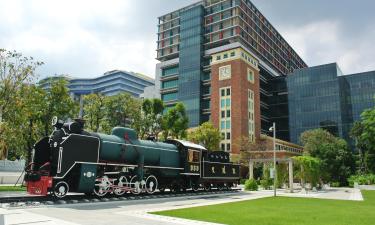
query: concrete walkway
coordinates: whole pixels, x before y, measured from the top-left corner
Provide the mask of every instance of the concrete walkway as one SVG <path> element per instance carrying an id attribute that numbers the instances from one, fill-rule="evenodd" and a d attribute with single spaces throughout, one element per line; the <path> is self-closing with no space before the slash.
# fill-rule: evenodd
<path id="1" fill-rule="evenodd" d="M 17 224 L 50 225 L 54 224 L 69 225 L 109 225 L 192 225 L 196 224 L 205 225 L 214 225 L 214 223 L 209 223 L 197 221 L 174 218 L 149 214 L 149 212 L 193 207 L 256 199 L 273 196 L 273 191 L 259 191 L 257 192 L 248 192 L 232 193 L 217 195 L 207 195 L 175 197 L 166 199 L 147 199 L 134 201 L 108 202 L 79 204 L 63 205 L 57 205 L 49 207 L 44 206 L 39 208 L 19 209 L 0 209 L 0 214 L 5 214 L 5 221 L 4 225 Z M 319 192 L 297 193 L 286 193 L 285 190 L 278 190 L 278 196 L 317 198 L 351 200 L 363 200 L 361 193 L 358 189 L 342 188 L 337 188 Z"/>

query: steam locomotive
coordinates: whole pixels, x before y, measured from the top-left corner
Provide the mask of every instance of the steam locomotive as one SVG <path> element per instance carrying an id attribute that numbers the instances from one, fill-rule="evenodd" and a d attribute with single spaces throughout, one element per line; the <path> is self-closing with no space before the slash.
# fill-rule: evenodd
<path id="1" fill-rule="evenodd" d="M 196 191 L 200 189 L 208 190 L 212 188 L 223 189 L 228 189 L 237 184 L 240 178 L 239 165 L 234 164 L 229 161 L 229 154 L 225 152 L 209 152 L 203 146 L 181 140 L 168 140 L 164 142 L 157 142 L 149 140 L 139 140 L 136 133 L 132 128 L 116 127 L 112 129 L 111 135 L 84 131 L 84 120 L 77 119 L 72 122 L 65 123 L 55 117 L 53 121 L 54 131 L 49 137 L 44 137 L 34 145 L 32 161 L 26 168 L 25 180 L 27 184 L 27 193 L 34 195 L 53 195 L 59 198 L 65 197 L 68 192 L 84 193 L 89 195 L 104 196 L 109 193 L 120 196 L 128 193 L 139 194 L 143 192 L 151 194 L 158 190 L 162 192 L 166 189 L 173 191 L 185 191 L 189 189 Z"/>

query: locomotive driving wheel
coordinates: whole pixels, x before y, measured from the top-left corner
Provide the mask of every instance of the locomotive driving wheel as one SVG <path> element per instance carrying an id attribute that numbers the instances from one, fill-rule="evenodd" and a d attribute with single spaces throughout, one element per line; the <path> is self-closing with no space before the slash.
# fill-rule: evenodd
<path id="1" fill-rule="evenodd" d="M 211 189 L 211 184 L 210 183 L 206 183 L 205 185 L 204 183 L 204 190 L 206 191 L 210 191 Z"/>
<path id="2" fill-rule="evenodd" d="M 195 192 L 199 191 L 200 185 L 197 183 L 192 183 L 191 186 L 192 190 Z"/>
<path id="3" fill-rule="evenodd" d="M 115 195 L 120 196 L 125 194 L 126 190 L 126 189 L 128 186 L 128 182 L 125 176 L 121 176 L 117 181 L 116 186 L 117 187 L 113 189 L 115 190 L 113 191 Z"/>
<path id="4" fill-rule="evenodd" d="M 158 186 L 158 182 L 157 178 L 153 175 L 151 175 L 147 177 L 145 185 L 146 191 L 147 193 L 152 194 L 157 190 Z"/>
<path id="5" fill-rule="evenodd" d="M 103 176 L 96 179 L 95 183 L 94 192 L 96 196 L 102 197 L 106 195 L 112 184 L 109 180 L 107 176 Z"/>
<path id="6" fill-rule="evenodd" d="M 66 182 L 62 181 L 59 182 L 54 186 L 53 191 L 53 195 L 58 198 L 62 198 L 66 196 L 69 190 L 69 186 Z"/>
<path id="7" fill-rule="evenodd" d="M 136 194 L 137 195 L 141 193 L 143 188 L 142 188 L 144 185 L 144 181 L 138 181 L 137 175 L 136 175 L 132 177 L 130 181 L 131 192 L 132 194 Z"/>

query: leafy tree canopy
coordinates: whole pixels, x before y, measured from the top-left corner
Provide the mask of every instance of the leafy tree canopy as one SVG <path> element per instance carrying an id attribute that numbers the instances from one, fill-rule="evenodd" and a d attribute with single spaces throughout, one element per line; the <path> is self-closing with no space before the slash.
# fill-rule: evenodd
<path id="1" fill-rule="evenodd" d="M 169 137 L 180 139 L 185 138 L 187 133 L 186 132 L 186 131 L 188 127 L 188 118 L 186 113 L 186 109 L 183 103 L 178 103 L 172 108 L 163 116 L 162 125 L 164 139 L 166 139 Z"/>
<path id="2" fill-rule="evenodd" d="M 375 106 L 374 108 L 366 110 L 361 114 L 361 120 L 356 122 L 353 126 L 351 130 L 351 137 L 355 139 L 356 143 L 356 147 L 359 154 L 359 164 L 361 173 L 366 173 L 370 172 L 375 173 Z"/>
<path id="3" fill-rule="evenodd" d="M 345 185 L 347 181 L 347 178 L 351 175 L 354 170 L 354 160 L 353 155 L 347 144 L 345 140 L 334 136 L 326 130 L 320 129 L 316 129 L 303 132 L 300 137 L 301 142 L 304 147 L 305 154 L 309 156 L 315 157 L 321 160 L 322 164 L 322 168 L 323 180 L 327 182 L 339 182 L 343 185 Z"/>
<path id="4" fill-rule="evenodd" d="M 98 132 L 99 128 L 100 128 L 102 123 L 105 116 L 105 107 L 104 109 L 105 102 L 105 98 L 103 95 L 94 93 L 84 96 L 84 108 L 83 106 L 84 114 L 84 118 L 86 121 L 86 127 L 91 130 L 95 132 Z"/>
<path id="5" fill-rule="evenodd" d="M 192 142 L 204 145 L 208 150 L 215 151 L 220 150 L 219 145 L 221 140 L 221 136 L 220 131 L 216 128 L 215 128 L 211 122 L 206 122 L 201 125 L 195 130 L 189 133 L 188 138 Z"/>

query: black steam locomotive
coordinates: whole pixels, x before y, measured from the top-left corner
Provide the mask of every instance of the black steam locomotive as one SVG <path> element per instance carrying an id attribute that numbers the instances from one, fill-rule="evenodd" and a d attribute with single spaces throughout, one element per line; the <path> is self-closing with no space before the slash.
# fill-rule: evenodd
<path id="1" fill-rule="evenodd" d="M 136 132 L 132 129 L 120 127 L 113 128 L 111 135 L 87 132 L 83 129 L 84 121 L 78 119 L 69 123 L 64 123 L 54 118 L 53 123 L 55 129 L 51 136 L 42 138 L 34 147 L 32 162 L 27 168 L 25 178 L 28 193 L 36 195 L 47 195 L 51 194 L 61 199 L 69 192 L 76 192 L 103 196 L 109 193 L 117 195 L 122 195 L 128 192 L 135 194 L 146 192 L 151 194 L 158 190 L 162 192 L 166 189 L 173 191 L 184 191 L 188 189 L 196 190 L 203 189 L 208 190 L 212 188 L 228 189 L 237 184 L 240 178 L 239 165 L 234 164 L 229 161 L 229 154 L 225 152 L 208 152 L 204 147 L 190 142 L 179 140 L 169 140 L 165 142 L 158 142 L 138 139 Z"/>

